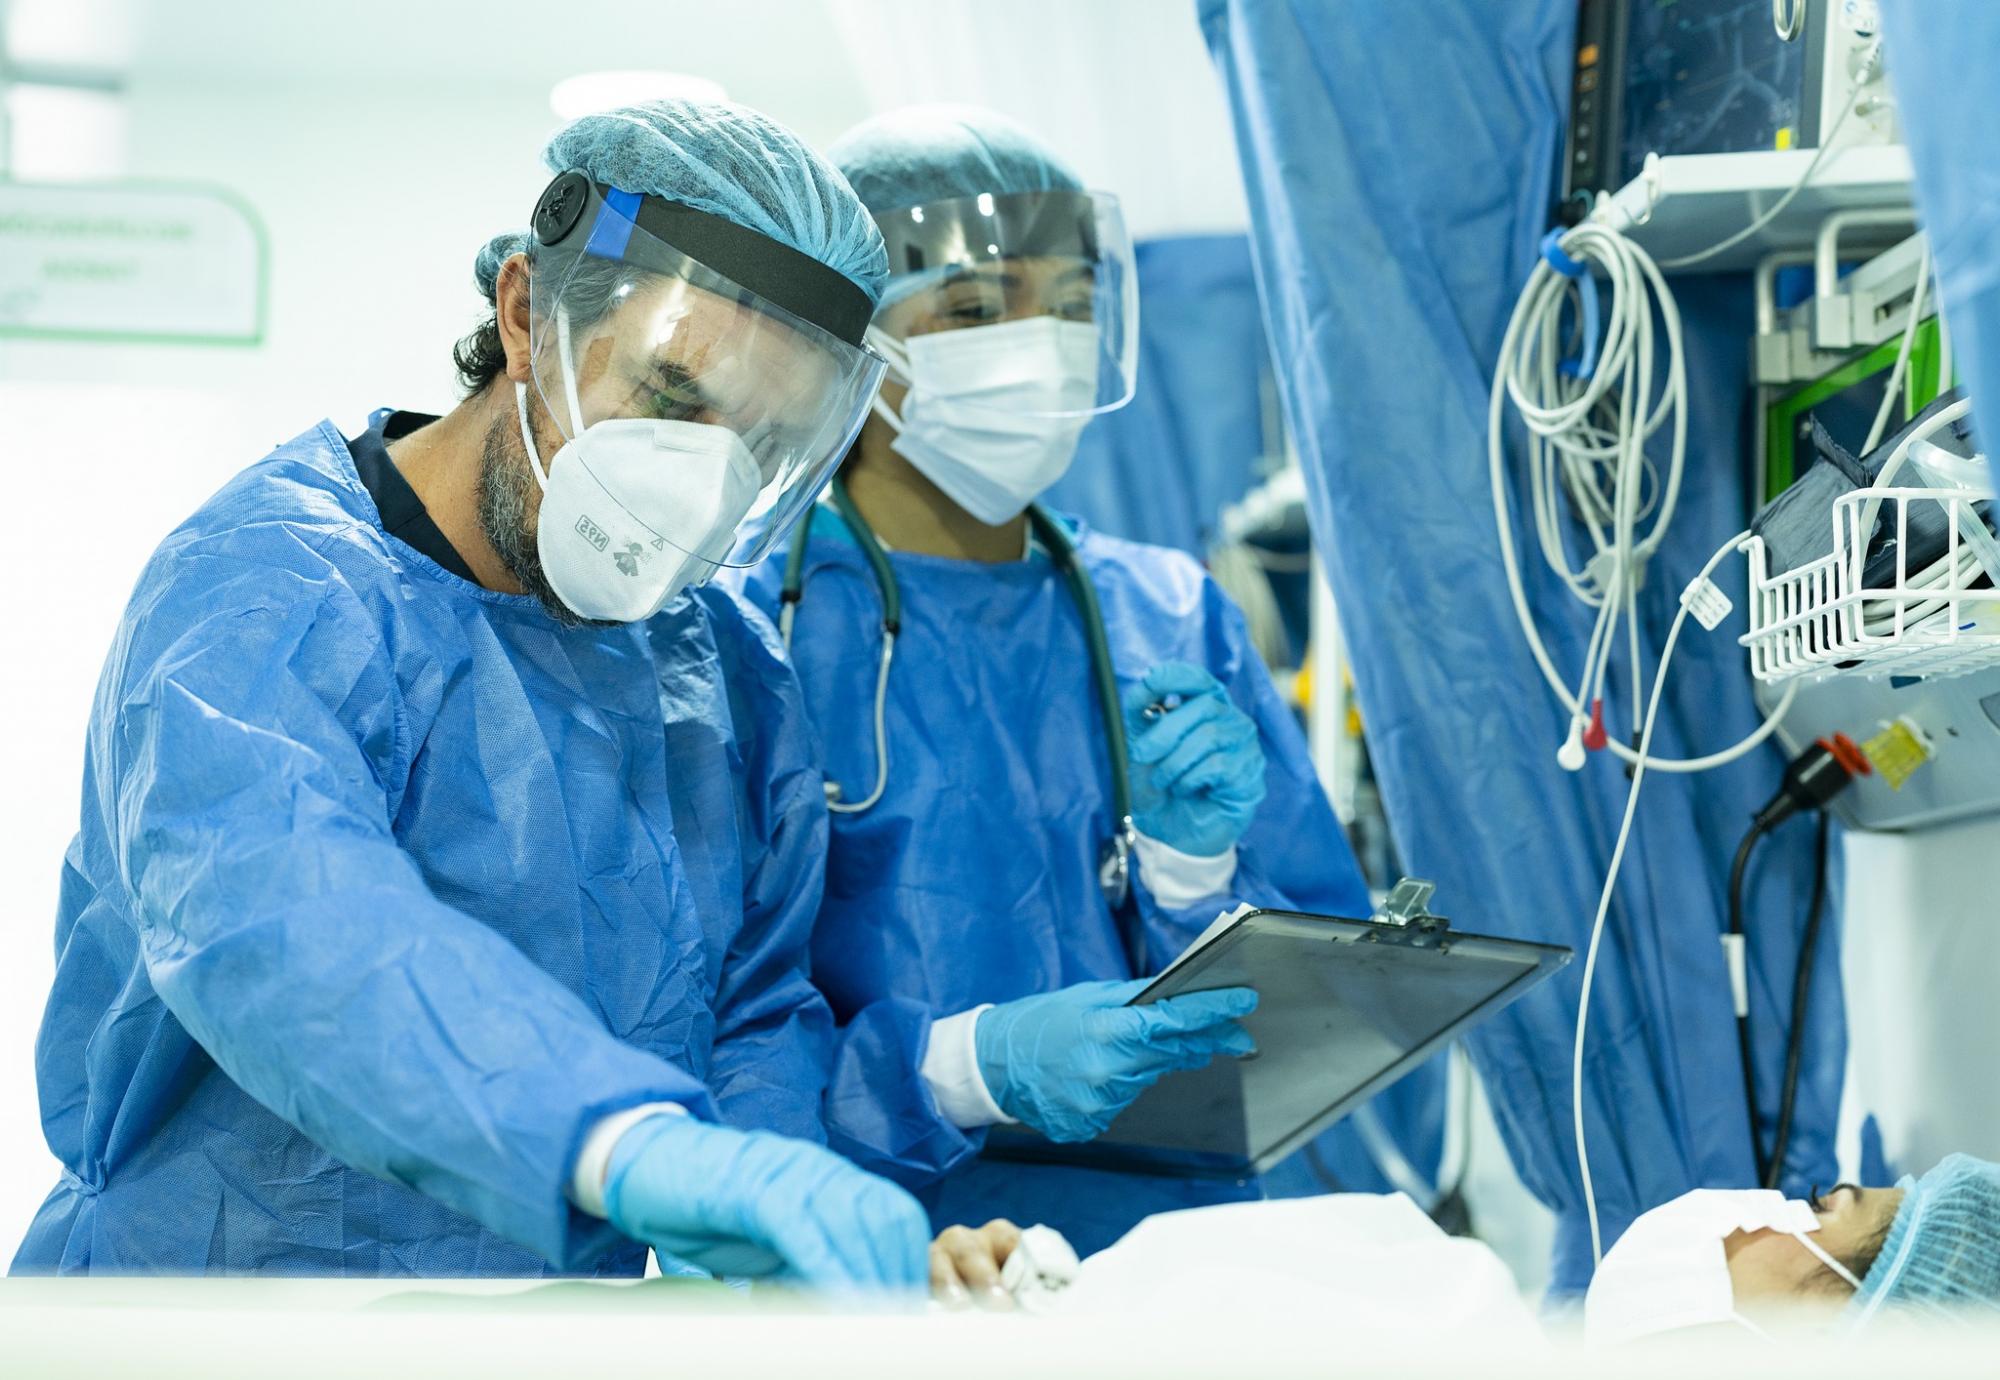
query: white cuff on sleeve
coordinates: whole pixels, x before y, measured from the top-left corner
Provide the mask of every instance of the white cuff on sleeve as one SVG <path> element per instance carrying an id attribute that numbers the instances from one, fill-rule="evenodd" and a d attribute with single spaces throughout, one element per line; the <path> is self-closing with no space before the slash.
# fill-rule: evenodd
<path id="1" fill-rule="evenodd" d="M 687 1110 L 678 1103 L 661 1102 L 643 1104 L 603 1117 L 591 1127 L 578 1154 L 568 1190 L 569 1199 L 582 1212 L 601 1219 L 607 1216 L 605 1201 L 605 1180 L 616 1144 L 625 1133 L 644 1120 L 660 1114 L 685 1115 Z"/>
<path id="2" fill-rule="evenodd" d="M 1136 833 L 1134 841 L 1140 876 L 1157 903 L 1165 909 L 1178 910 L 1225 893 L 1234 881 L 1239 860 L 1234 844 L 1222 853 L 1210 856 L 1188 854 L 1143 833 Z"/>
<path id="3" fill-rule="evenodd" d="M 980 1015 L 991 1007 L 991 1003 L 933 1021 L 919 1072 L 943 1116 L 954 1126 L 965 1129 L 1015 1122 L 997 1105 L 978 1068 L 974 1028 Z"/>

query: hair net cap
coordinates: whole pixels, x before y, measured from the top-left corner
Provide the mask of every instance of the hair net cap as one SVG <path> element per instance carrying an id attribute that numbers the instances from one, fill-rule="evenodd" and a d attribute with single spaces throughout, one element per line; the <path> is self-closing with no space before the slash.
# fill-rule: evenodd
<path id="1" fill-rule="evenodd" d="M 527 232 L 515 231 L 494 236 L 482 249 L 477 257 L 474 270 L 475 282 L 481 294 L 490 302 L 495 299 L 499 271 L 508 258 L 527 249 L 531 239 Z"/>
<path id="2" fill-rule="evenodd" d="M 660 100 L 584 116 L 559 131 L 544 148 L 544 161 L 553 173 L 579 169 L 598 182 L 643 195 L 652 195 L 714 214 L 798 250 L 848 277 L 873 300 L 879 298 L 887 267 L 882 241 L 870 215 L 834 166 L 786 129 L 753 110 L 727 102 Z M 475 266 L 476 281 L 490 299 L 500 263 L 526 246 L 526 234 L 496 236 L 480 253 Z"/>
<path id="3" fill-rule="evenodd" d="M 903 108 L 874 117 L 846 132 L 827 152 L 872 214 L 878 215 L 936 201 L 960 199 L 986 193 L 1000 195 L 1049 190 L 1083 190 L 1080 178 L 1055 152 L 1021 125 L 995 112 L 965 105 L 929 105 Z"/>
<path id="4" fill-rule="evenodd" d="M 1919 1180 L 1904 1180 L 1905 1195 L 1881 1251 L 1850 1306 L 1864 1320 L 1880 1309 L 1944 1316 L 2000 1308 L 2000 1166 L 1965 1155 L 1951 1155 Z"/>

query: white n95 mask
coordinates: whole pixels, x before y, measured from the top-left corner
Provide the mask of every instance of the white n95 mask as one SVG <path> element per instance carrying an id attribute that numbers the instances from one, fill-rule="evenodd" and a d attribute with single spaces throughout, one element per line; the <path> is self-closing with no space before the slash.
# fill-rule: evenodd
<path id="1" fill-rule="evenodd" d="M 1699 1189 L 1661 1205 L 1637 1218 L 1599 1264 L 1585 1299 L 1585 1336 L 1591 1345 L 1616 1345 L 1664 1332 L 1718 1323 L 1732 1323 L 1758 1331 L 1736 1308 L 1724 1240 L 1734 1232 L 1769 1229 L 1791 1235 L 1832 1270 L 1858 1289 L 1856 1277 L 1810 1238 L 1820 1229 L 1819 1216 L 1806 1201 L 1789 1199 L 1776 1190 L 1723 1190 Z"/>
<path id="2" fill-rule="evenodd" d="M 593 422 L 559 449 L 545 472 L 529 425 L 525 382 L 516 388 L 522 438 L 542 494 L 537 531 L 537 549 L 548 583 L 562 603 L 584 620 L 631 623 L 650 617 L 687 586 L 707 581 L 732 548 L 738 526 L 758 498 L 762 475 L 742 438 L 726 427 L 676 420 L 617 418 Z M 581 417 L 571 363 L 566 316 L 559 319 L 561 367 L 571 417 Z"/>
<path id="3" fill-rule="evenodd" d="M 1100 345 L 1097 326 L 1044 315 L 1010 322 L 929 333 L 898 341 L 877 330 L 869 337 L 908 386 L 899 414 L 878 396 L 873 409 L 898 433 L 891 445 L 951 499 L 988 526 L 1013 519 L 1066 471 L 1097 400 Z"/>

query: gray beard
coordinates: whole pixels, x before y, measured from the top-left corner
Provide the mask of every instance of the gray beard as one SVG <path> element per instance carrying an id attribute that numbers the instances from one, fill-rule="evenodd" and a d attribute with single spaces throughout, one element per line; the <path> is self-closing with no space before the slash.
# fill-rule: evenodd
<path id="1" fill-rule="evenodd" d="M 531 472 L 516 417 L 511 411 L 494 421 L 485 438 L 478 488 L 479 516 L 484 535 L 510 576 L 554 619 L 566 627 L 612 625 L 583 619 L 561 601 L 548 580 L 539 555 L 533 516 L 539 508 L 539 486 Z"/>

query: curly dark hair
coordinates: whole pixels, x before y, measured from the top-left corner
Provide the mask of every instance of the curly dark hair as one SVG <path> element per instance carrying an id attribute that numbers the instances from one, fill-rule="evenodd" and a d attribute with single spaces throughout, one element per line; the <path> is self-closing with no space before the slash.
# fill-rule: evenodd
<path id="1" fill-rule="evenodd" d="M 482 391 L 507 370 L 507 359 L 498 324 L 496 311 L 454 344 L 452 358 L 463 397 L 470 397 Z"/>
<path id="2" fill-rule="evenodd" d="M 524 245 L 533 272 L 554 274 L 562 285 L 562 297 L 573 325 L 586 326 L 598 320 L 618 298 L 618 288 L 629 281 L 634 271 L 619 261 L 593 258 L 578 263 L 575 256 Z M 452 360 L 465 398 L 481 392 L 507 371 L 507 358 L 498 322 L 496 300 L 498 266 L 502 259 L 489 264 L 483 259 L 477 274 L 477 283 L 490 306 L 495 306 L 477 326 L 453 345 Z"/>

